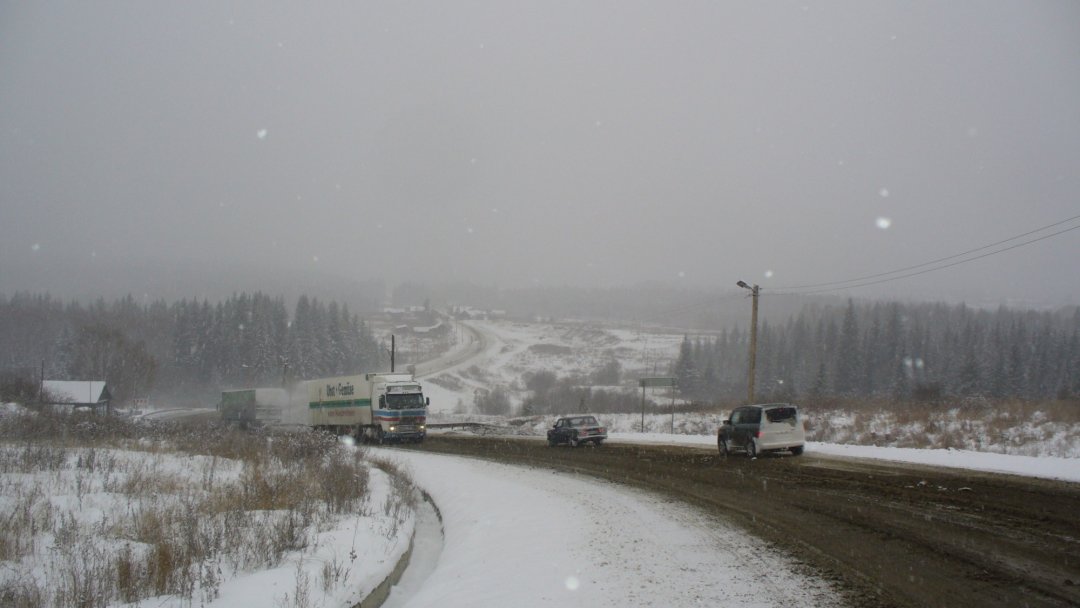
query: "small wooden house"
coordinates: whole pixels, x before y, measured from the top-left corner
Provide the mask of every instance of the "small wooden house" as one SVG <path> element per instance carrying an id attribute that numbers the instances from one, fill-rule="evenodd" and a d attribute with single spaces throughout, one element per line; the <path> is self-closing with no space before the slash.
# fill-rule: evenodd
<path id="1" fill-rule="evenodd" d="M 70 411 L 81 408 L 89 408 L 96 411 L 109 412 L 112 397 L 105 381 L 67 381 L 47 380 L 43 382 L 44 396 L 47 402 L 57 408 Z"/>

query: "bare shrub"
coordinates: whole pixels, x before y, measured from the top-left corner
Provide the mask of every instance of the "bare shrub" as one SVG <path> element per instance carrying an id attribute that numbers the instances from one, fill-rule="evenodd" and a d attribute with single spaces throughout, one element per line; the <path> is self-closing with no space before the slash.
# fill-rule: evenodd
<path id="1" fill-rule="evenodd" d="M 11 581 L 6 583 L 0 584 L 0 605 L 12 608 L 37 608 L 45 605 L 42 589 L 32 581 L 24 581 Z"/>
<path id="2" fill-rule="evenodd" d="M 347 565 L 336 556 L 332 559 L 324 562 L 321 573 L 322 587 L 324 593 L 329 593 L 339 585 L 346 585 L 352 568 L 345 566 Z"/>
<path id="3" fill-rule="evenodd" d="M 390 479 L 392 491 L 388 494 L 382 506 L 382 512 L 388 524 L 386 534 L 388 538 L 395 536 L 400 528 L 406 521 L 410 513 L 414 512 L 419 500 L 418 495 L 419 493 L 410 475 L 396 462 L 380 458 L 375 458 L 370 460 L 374 466 L 385 472 Z"/>
<path id="4" fill-rule="evenodd" d="M 862 402 L 833 400 L 815 402 L 815 406 L 804 406 L 809 441 L 881 445 L 908 448 L 965 449 L 1027 455 L 1070 456 L 1080 445 L 1080 404 L 1074 401 L 1062 400 L 1041 402 L 1020 400 L 992 400 L 985 398 L 966 398 L 950 402 L 936 402 L 879 400 Z"/>

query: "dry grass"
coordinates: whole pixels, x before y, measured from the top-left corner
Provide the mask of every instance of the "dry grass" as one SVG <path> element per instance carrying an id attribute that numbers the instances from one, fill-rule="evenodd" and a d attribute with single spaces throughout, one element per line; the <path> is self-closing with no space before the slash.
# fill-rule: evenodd
<path id="1" fill-rule="evenodd" d="M 922 402 L 898 402 L 886 400 L 833 401 L 802 404 L 806 415 L 809 440 L 836 443 L 934 449 L 950 448 L 1034 456 L 1076 457 L 1080 453 L 1080 402 L 1067 400 L 1039 401 L 969 399 L 956 401 Z"/>
<path id="2" fill-rule="evenodd" d="M 128 421 L 39 414 L 0 418 L 0 561 L 13 576 L 0 575 L 0 605 L 19 607 L 69 606 L 101 607 L 118 602 L 130 603 L 161 595 L 173 595 L 195 604 L 214 600 L 224 579 L 232 574 L 278 566 L 290 553 L 308 548 L 318 534 L 347 514 L 362 514 L 368 507 L 369 470 L 363 450 L 344 450 L 334 438 L 321 434 L 265 435 L 238 433 L 211 426 L 180 429 L 157 425 L 140 429 Z M 324 573 L 324 586 L 347 581 L 347 569 L 337 564 Z M 412 491 L 379 507 L 396 512 L 412 508 L 406 502 Z M 307 580 L 297 587 L 288 605 L 305 605 Z M 183 466 L 177 466 L 176 453 L 185 454 Z M 82 517 L 89 509 L 98 514 L 91 518 Z"/>

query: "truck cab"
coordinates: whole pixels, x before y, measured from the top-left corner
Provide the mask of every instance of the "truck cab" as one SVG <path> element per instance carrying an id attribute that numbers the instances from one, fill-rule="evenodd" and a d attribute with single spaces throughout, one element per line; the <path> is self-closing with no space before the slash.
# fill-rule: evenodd
<path id="1" fill-rule="evenodd" d="M 420 384 L 414 380 L 411 374 L 381 373 L 366 374 L 368 381 L 372 383 L 373 421 L 377 425 L 376 438 L 381 441 L 406 441 L 421 442 L 426 436 L 426 412 L 431 400 L 423 395 Z"/>

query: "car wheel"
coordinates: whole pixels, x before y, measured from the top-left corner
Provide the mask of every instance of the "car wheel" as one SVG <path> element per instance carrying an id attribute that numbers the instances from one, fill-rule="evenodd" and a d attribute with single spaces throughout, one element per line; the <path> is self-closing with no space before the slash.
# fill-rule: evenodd
<path id="1" fill-rule="evenodd" d="M 547 441 L 549 447 L 554 447 L 556 446 L 558 442 L 556 440 L 549 438 Z"/>
<path id="2" fill-rule="evenodd" d="M 598 439 L 594 441 L 594 445 L 597 447 L 601 446 L 603 441 L 604 440 Z"/>
<path id="3" fill-rule="evenodd" d="M 790 450 L 793 456 L 798 456 L 802 454 L 804 450 L 804 446 L 799 446 L 795 447 L 792 447 Z"/>
<path id="4" fill-rule="evenodd" d="M 577 437 L 572 437 L 568 438 L 568 443 L 569 447 L 574 448 L 578 447 L 579 445 L 579 441 L 575 438 Z"/>
<path id="5" fill-rule="evenodd" d="M 730 451 L 728 443 L 726 439 L 720 438 L 718 441 L 718 448 L 720 456 L 725 457 L 725 458 L 729 456 Z"/>
<path id="6" fill-rule="evenodd" d="M 747 442 L 746 449 L 746 453 L 749 458 L 753 459 L 758 457 L 758 447 L 755 439 L 751 439 Z"/>

